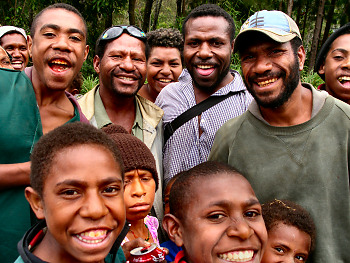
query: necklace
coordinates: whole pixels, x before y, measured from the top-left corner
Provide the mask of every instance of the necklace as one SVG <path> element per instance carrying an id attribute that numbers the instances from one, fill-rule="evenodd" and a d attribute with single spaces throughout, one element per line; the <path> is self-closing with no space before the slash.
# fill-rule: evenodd
<path id="1" fill-rule="evenodd" d="M 146 239 L 144 240 L 148 242 L 150 238 L 150 233 L 147 225 L 145 224 L 144 224 L 147 230 L 147 235 L 148 235 Z M 135 234 L 130 228 L 129 230 L 133 235 L 136 240 L 138 238 Z"/>

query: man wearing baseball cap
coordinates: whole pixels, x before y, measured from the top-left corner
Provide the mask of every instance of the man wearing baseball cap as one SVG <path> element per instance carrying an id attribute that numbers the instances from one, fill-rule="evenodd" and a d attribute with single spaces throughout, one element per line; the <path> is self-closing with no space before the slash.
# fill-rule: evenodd
<path id="1" fill-rule="evenodd" d="M 290 17 L 279 11 L 263 11 L 255 12 L 243 25 L 236 39 L 234 49 L 239 55 L 241 62 L 243 79 L 254 100 L 244 114 L 227 122 L 217 132 L 209 159 L 227 163 L 246 176 L 252 185 L 257 196 L 262 203 L 275 198 L 291 200 L 306 208 L 311 214 L 316 223 L 317 233 L 316 248 L 309 262 L 350 262 L 350 255 L 347 251 L 350 246 L 349 234 L 350 230 L 349 155 L 350 106 L 330 96 L 325 92 L 317 90 L 307 83 L 301 83 L 300 74 L 305 62 L 305 53 L 298 27 Z"/>
<path id="2" fill-rule="evenodd" d="M 13 57 L 11 62 L 14 69 L 17 70 L 23 71 L 27 65 L 29 61 L 29 53 L 28 48 L 27 37 L 26 33 L 24 29 L 13 26 L 2 26 L 0 29 L 0 45 Z"/>

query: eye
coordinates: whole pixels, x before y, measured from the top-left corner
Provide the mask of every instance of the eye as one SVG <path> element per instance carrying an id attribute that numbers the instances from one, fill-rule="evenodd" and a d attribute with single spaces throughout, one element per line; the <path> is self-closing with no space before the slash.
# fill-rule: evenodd
<path id="1" fill-rule="evenodd" d="M 275 247 L 274 249 L 279 253 L 284 253 L 284 249 L 280 247 Z"/>
<path id="2" fill-rule="evenodd" d="M 21 47 L 21 49 L 19 50 L 23 51 L 27 51 L 27 47 Z"/>
<path id="3" fill-rule="evenodd" d="M 338 61 L 345 59 L 344 58 L 344 57 L 340 55 L 335 55 L 337 56 L 333 56 L 334 59 Z"/>
<path id="4" fill-rule="evenodd" d="M 219 41 L 213 41 L 212 44 L 212 46 L 217 47 L 219 47 L 223 45 L 223 42 Z"/>
<path id="5" fill-rule="evenodd" d="M 126 186 L 128 184 L 132 181 L 130 178 L 129 178 L 125 178 L 124 182 Z"/>
<path id="6" fill-rule="evenodd" d="M 70 39 L 71 39 L 77 42 L 81 42 L 82 41 L 80 37 L 78 36 L 73 36 L 75 35 L 71 36 L 70 35 Z"/>
<path id="7" fill-rule="evenodd" d="M 258 211 L 254 210 L 250 210 L 250 211 L 245 212 L 245 216 L 249 218 L 254 218 L 259 216 L 262 214 Z"/>
<path id="8" fill-rule="evenodd" d="M 253 55 L 243 55 L 245 56 L 241 56 L 241 62 L 248 62 L 253 61 L 254 57 Z"/>
<path id="9" fill-rule="evenodd" d="M 301 255 L 296 255 L 296 257 L 295 257 L 298 261 L 302 261 L 305 262 L 307 258 L 305 257 L 307 256 Z"/>
<path id="10" fill-rule="evenodd" d="M 67 196 L 73 196 L 78 195 L 78 191 L 73 189 L 66 189 L 68 190 L 63 190 L 62 193 L 62 195 Z"/>
<path id="11" fill-rule="evenodd" d="M 225 217 L 226 219 L 226 214 L 225 214 L 222 212 L 215 212 L 210 214 L 207 216 L 207 220 L 208 218 L 210 221 L 217 222 L 221 222 Z"/>
<path id="12" fill-rule="evenodd" d="M 43 33 L 43 37 L 44 36 L 48 38 L 52 38 L 55 37 L 55 34 L 51 32 L 45 32 L 47 33 Z"/>
<path id="13" fill-rule="evenodd" d="M 152 177 L 147 177 L 149 176 L 145 177 L 142 177 L 141 180 L 145 182 L 147 182 L 151 180 L 152 179 L 154 178 Z"/>
<path id="14" fill-rule="evenodd" d="M 186 44 L 192 48 L 198 47 L 199 46 L 199 42 L 197 41 L 190 41 Z"/>
<path id="15" fill-rule="evenodd" d="M 120 191 L 120 187 L 118 186 L 109 186 L 102 191 L 105 193 L 116 193 Z"/>
<path id="16" fill-rule="evenodd" d="M 157 61 L 158 62 L 152 62 L 151 65 L 156 67 L 161 65 L 161 63 Z"/>
<path id="17" fill-rule="evenodd" d="M 181 66 L 179 65 L 181 64 L 177 63 L 173 62 L 175 63 L 170 63 L 170 66 L 175 67 Z"/>

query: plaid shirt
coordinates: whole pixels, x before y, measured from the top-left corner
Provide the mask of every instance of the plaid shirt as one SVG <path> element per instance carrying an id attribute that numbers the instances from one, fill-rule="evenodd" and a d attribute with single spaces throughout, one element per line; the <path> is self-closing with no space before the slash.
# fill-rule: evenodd
<path id="1" fill-rule="evenodd" d="M 214 139 L 216 131 L 228 120 L 238 116 L 246 111 L 252 99 L 245 86 L 239 73 L 235 71 L 230 72 L 234 76 L 234 80 L 216 92 L 211 96 L 216 96 L 225 95 L 230 92 L 242 91 L 228 98 L 205 111 L 201 114 L 200 125 L 202 133 L 199 138 L 198 116 L 192 119 L 178 128 L 165 144 L 163 150 L 163 169 L 165 183 L 167 183 L 173 176 L 182 171 L 187 170 L 203 162 L 207 161 Z M 173 120 L 178 116 L 190 108 L 196 105 L 194 90 L 191 78 L 187 70 L 184 70 L 179 82 L 170 84 L 163 89 L 158 96 L 155 104 L 162 108 L 164 112 L 163 120 L 164 126 Z"/>

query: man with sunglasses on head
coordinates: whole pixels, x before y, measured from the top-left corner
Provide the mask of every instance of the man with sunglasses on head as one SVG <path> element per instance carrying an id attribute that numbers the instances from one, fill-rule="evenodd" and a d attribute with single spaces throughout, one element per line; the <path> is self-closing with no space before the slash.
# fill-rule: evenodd
<path id="1" fill-rule="evenodd" d="M 95 55 L 93 62 L 94 68 L 99 76 L 99 84 L 93 89 L 86 94 L 78 101 L 81 107 L 83 112 L 93 126 L 100 128 L 113 123 L 123 126 L 129 133 L 135 136 L 145 143 L 150 149 L 156 159 L 158 174 L 162 175 L 162 122 L 163 111 L 151 102 L 138 95 L 137 93 L 144 83 L 146 76 L 146 35 L 142 30 L 135 26 L 113 26 L 103 32 L 96 42 Z M 159 182 L 159 188 L 156 194 L 154 205 L 155 213 L 160 221 L 163 215 L 162 196 L 162 177 L 161 175 Z"/>

